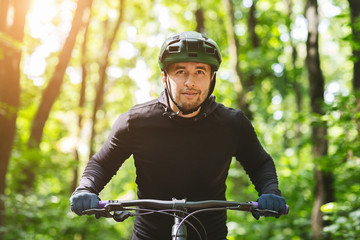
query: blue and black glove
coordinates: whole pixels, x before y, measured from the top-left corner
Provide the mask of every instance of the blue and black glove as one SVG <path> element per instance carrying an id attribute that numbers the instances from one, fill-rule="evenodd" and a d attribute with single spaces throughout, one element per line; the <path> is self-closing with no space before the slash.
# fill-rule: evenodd
<path id="1" fill-rule="evenodd" d="M 81 213 L 85 210 L 94 208 L 98 208 L 99 203 L 100 199 L 96 194 L 87 192 L 81 192 L 71 196 L 70 200 L 71 206 L 71 210 L 75 213 L 80 216 L 84 214 Z"/>
<path id="2" fill-rule="evenodd" d="M 273 194 L 264 194 L 260 196 L 257 201 L 258 203 L 258 208 L 260 209 L 264 209 L 271 210 L 275 211 L 279 213 L 277 217 L 277 218 L 285 212 L 286 208 L 286 200 L 281 196 L 280 196 Z M 260 214 L 256 212 L 253 212 L 253 214 L 254 218 L 258 220 L 260 218 Z"/>

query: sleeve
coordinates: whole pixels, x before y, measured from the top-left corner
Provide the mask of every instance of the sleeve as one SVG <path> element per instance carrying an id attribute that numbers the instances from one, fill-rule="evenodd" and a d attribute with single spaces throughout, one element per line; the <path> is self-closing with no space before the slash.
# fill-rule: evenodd
<path id="1" fill-rule="evenodd" d="M 275 165 L 271 157 L 264 149 L 259 141 L 254 129 L 250 121 L 245 117 L 241 111 L 239 113 L 240 120 L 238 121 L 239 139 L 239 143 L 235 157 L 241 164 L 249 176 L 252 183 L 254 184 L 255 188 L 259 194 L 259 196 L 266 193 L 269 194 L 275 194 L 281 196 L 281 193 L 278 187 L 278 182 Z"/>
<path id="2" fill-rule="evenodd" d="M 129 113 L 127 112 L 119 117 L 114 124 L 106 141 L 99 151 L 92 157 L 90 159 L 80 180 L 80 184 L 74 192 L 73 194 L 80 192 L 89 192 L 99 194 L 100 192 L 116 173 L 126 159 L 130 157 L 132 153 L 131 146 L 131 140 L 129 126 Z"/>

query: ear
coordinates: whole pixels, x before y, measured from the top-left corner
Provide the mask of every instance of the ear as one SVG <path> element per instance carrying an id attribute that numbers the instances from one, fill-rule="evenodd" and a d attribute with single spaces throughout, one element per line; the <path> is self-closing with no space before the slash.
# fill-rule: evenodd
<path id="1" fill-rule="evenodd" d="M 163 85 L 163 87 L 166 88 L 166 83 L 165 74 L 163 70 L 161 74 L 161 78 Z"/>
<path id="2" fill-rule="evenodd" d="M 216 78 L 216 72 L 212 72 L 211 77 L 211 81 L 209 82 L 213 82 Z"/>

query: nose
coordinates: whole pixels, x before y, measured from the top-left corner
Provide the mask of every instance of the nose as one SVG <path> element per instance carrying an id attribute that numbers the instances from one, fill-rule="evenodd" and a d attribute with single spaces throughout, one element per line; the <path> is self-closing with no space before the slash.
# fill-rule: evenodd
<path id="1" fill-rule="evenodd" d="M 195 83 L 195 77 L 190 74 L 189 74 L 186 79 L 185 82 L 185 86 L 188 87 L 194 87 Z"/>

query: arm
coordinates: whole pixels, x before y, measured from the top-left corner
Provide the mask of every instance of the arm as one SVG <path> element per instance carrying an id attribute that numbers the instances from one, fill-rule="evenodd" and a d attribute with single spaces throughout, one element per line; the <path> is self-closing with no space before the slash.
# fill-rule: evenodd
<path id="1" fill-rule="evenodd" d="M 285 198 L 281 197 L 281 193 L 278 186 L 278 181 L 275 166 L 273 160 L 268 153 L 264 150 L 257 137 L 253 127 L 250 122 L 242 113 L 242 118 L 240 128 L 240 137 L 239 146 L 236 157 L 241 163 L 249 176 L 260 196 L 257 201 L 260 209 L 266 209 L 273 210 L 279 213 L 278 217 L 287 210 Z M 257 213 L 253 213 L 253 215 L 257 220 L 261 216 Z"/>
<path id="2" fill-rule="evenodd" d="M 278 181 L 275 166 L 273 161 L 271 157 L 269 156 L 262 165 L 257 168 L 251 172 L 248 173 L 251 180 L 255 187 L 255 188 L 259 194 L 259 196 L 263 194 L 274 194 L 280 196 L 281 196 L 281 190 L 280 192 L 278 185 Z"/>
<path id="3" fill-rule="evenodd" d="M 278 187 L 278 181 L 275 166 L 273 160 L 269 154 L 265 151 L 258 139 L 254 129 L 252 125 L 248 119 L 239 111 L 239 123 L 238 127 L 239 133 L 239 145 L 237 151 L 235 155 L 236 159 L 240 162 L 249 176 L 256 189 L 260 195 L 265 194 L 275 194 L 281 196 L 281 193 Z"/>

